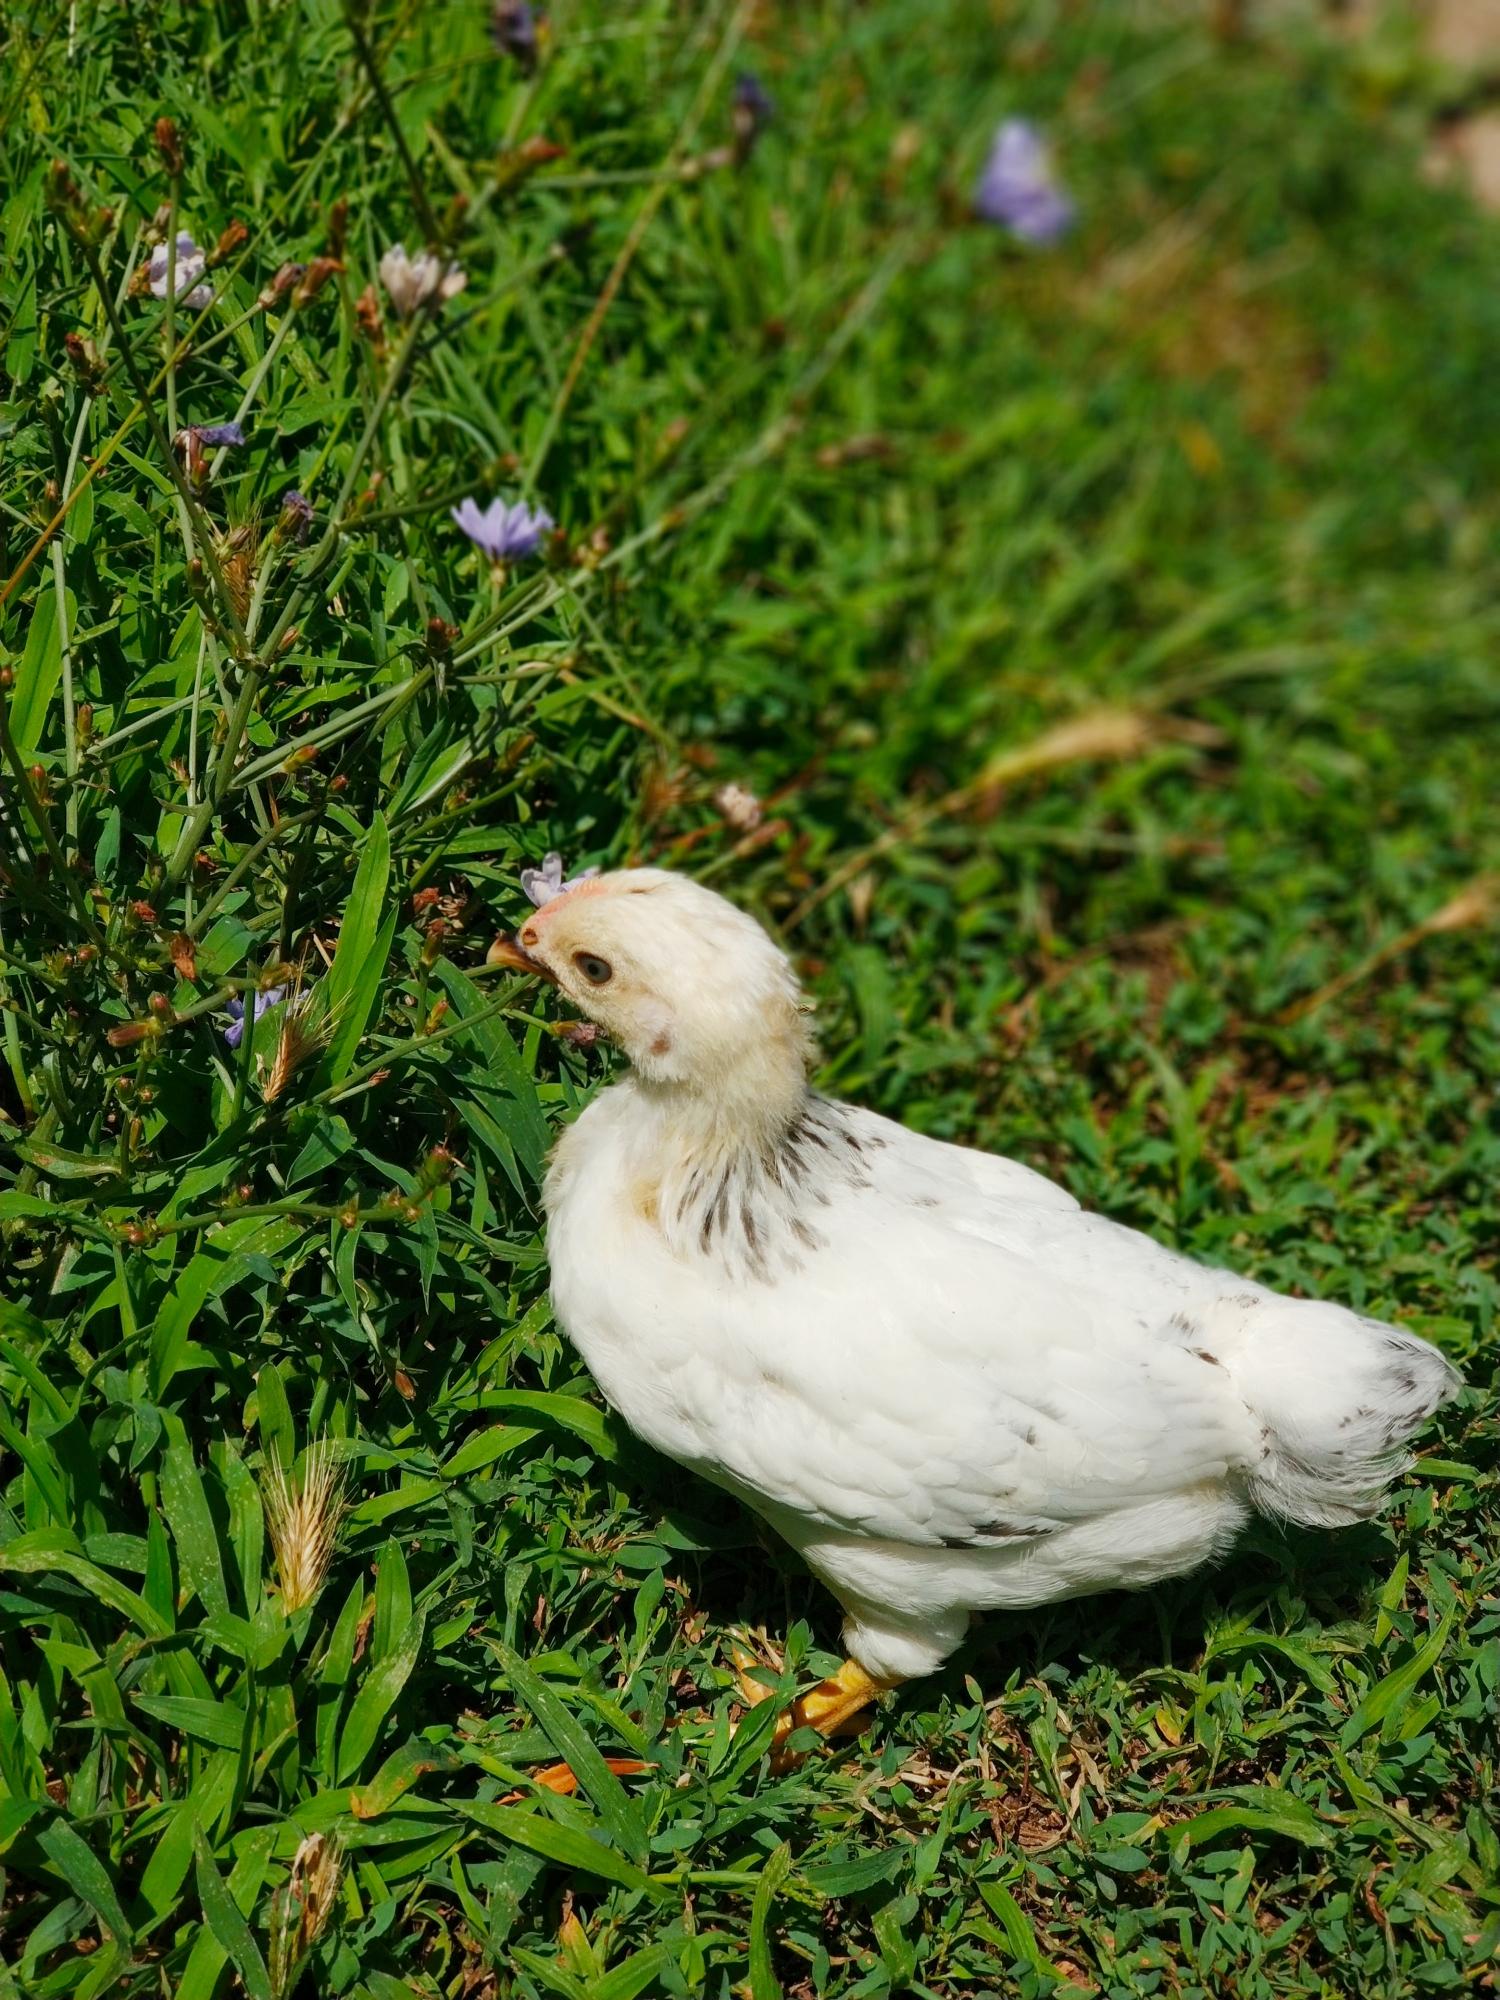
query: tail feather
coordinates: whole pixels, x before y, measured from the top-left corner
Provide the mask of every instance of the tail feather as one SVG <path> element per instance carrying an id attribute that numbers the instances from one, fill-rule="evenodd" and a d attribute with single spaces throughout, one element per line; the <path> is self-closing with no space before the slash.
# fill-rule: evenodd
<path id="1" fill-rule="evenodd" d="M 1260 1431 L 1261 1457 L 1247 1471 L 1248 1496 L 1260 1512 L 1313 1526 L 1343 1525 L 1372 1515 L 1388 1485 L 1412 1463 L 1406 1441 L 1462 1386 L 1459 1374 L 1437 1349 L 1421 1338 L 1336 1305 L 1288 1300 L 1268 1294 L 1241 1301 L 1238 1337 L 1221 1343 L 1219 1352 Z"/>

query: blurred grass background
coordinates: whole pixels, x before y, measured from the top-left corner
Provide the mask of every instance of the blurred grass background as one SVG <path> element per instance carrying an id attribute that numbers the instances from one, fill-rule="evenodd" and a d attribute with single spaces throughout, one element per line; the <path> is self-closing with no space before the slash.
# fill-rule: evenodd
<path id="1" fill-rule="evenodd" d="M 1498 225 L 1422 163 L 1484 74 L 1455 77 L 1400 8 L 1359 32 L 1312 8 L 922 4 L 553 6 L 536 53 L 497 47 L 484 5 L 11 3 L 2 23 L 0 771 L 0 1994 L 632 1995 L 1323 1995 L 1485 1990 L 1498 1940 L 1495 1353 Z M 1151 1593 L 991 1621 L 945 1676 L 902 1692 L 859 1744 L 779 1778 L 764 1763 L 769 1707 L 744 1722 L 728 1643 L 760 1629 L 791 1684 L 826 1666 L 833 1607 L 739 1512 L 620 1433 L 549 1321 L 536 1186 L 549 1135 L 606 1072 L 482 959 L 521 908 L 515 873 L 553 846 L 573 865 L 644 858 L 696 871 L 779 926 L 818 998 L 825 1084 L 942 1136 L 1006 1149 L 1193 1254 L 1399 1319 L 1444 1344 L 1475 1383 L 1377 1525 L 1332 1538 L 1259 1534 L 1221 1570 Z M 1030 251 L 971 218 L 970 191 L 999 117 L 1040 120 L 1082 214 L 1068 242 Z M 266 1495 L 331 1436 L 350 1505 L 326 1582 L 298 1607 Z M 463 494 L 526 496 L 562 524 L 544 557 L 495 582 L 448 517 Z M 387 247 L 433 237 L 468 275 L 442 312 L 400 324 L 375 275 Z M 236 221 L 203 311 L 131 288 L 153 241 L 179 227 L 210 249 Z M 339 1842 L 345 1867 L 302 1962 L 289 1870 L 316 1833 Z M 776 101 L 775 121 L 737 162 L 733 79 L 751 69 Z M 177 429 L 239 420 L 247 440 L 187 479 Z M 285 985 L 310 995 L 226 1045 L 227 1001 Z M 725 782 L 764 802 L 758 828 L 726 823 Z M 328 255 L 301 301 L 274 273 Z M 314 508 L 305 546 L 281 506 L 290 488 Z"/>

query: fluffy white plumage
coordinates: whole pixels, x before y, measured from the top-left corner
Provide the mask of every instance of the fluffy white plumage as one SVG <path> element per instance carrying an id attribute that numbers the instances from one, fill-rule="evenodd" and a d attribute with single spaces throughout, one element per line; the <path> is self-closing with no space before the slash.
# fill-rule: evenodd
<path id="1" fill-rule="evenodd" d="M 545 1191 L 556 1312 L 612 1405 L 653 1446 L 741 1496 L 794 1545 L 845 1606 L 847 1649 L 872 1677 L 893 1681 L 931 1671 L 961 1639 L 972 1611 L 1152 1583 L 1223 1552 L 1252 1510 L 1329 1526 L 1366 1516 L 1404 1463 L 1403 1442 L 1457 1387 L 1457 1374 L 1429 1343 L 1336 1305 L 1288 1299 L 1083 1210 L 1064 1190 L 1016 1162 L 923 1138 L 874 1113 L 812 1096 L 806 1085 L 807 1040 L 791 967 L 757 923 L 702 886 L 659 870 L 630 870 L 575 884 L 523 927 L 514 960 L 552 978 L 630 1054 L 635 1073 L 601 1094 L 561 1140 Z"/>

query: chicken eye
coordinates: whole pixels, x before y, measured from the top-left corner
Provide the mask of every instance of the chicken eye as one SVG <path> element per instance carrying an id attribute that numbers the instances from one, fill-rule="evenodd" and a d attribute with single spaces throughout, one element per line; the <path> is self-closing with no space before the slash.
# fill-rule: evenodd
<path id="1" fill-rule="evenodd" d="M 607 961 L 595 955 L 585 952 L 576 952 L 574 956 L 574 962 L 586 979 L 596 986 L 601 986 L 609 982 L 613 975 L 613 968 Z"/>

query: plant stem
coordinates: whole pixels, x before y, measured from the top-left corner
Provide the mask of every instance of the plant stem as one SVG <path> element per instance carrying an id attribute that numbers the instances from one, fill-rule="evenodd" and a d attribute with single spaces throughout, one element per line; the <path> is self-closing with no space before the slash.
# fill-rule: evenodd
<path id="1" fill-rule="evenodd" d="M 439 225 L 404 134 L 374 53 L 366 37 L 359 17 L 361 0 L 346 0 L 345 18 L 356 53 L 369 81 L 387 127 L 394 141 L 405 170 L 411 194 L 429 244 L 436 245 L 440 242 Z"/>

